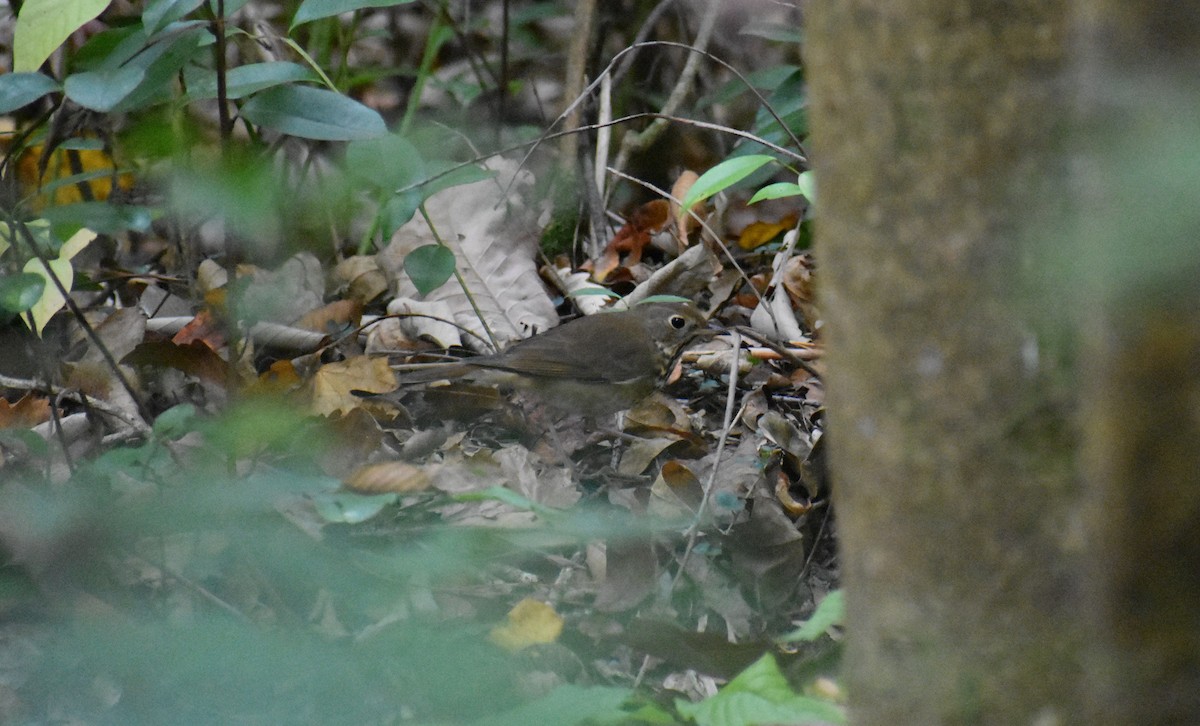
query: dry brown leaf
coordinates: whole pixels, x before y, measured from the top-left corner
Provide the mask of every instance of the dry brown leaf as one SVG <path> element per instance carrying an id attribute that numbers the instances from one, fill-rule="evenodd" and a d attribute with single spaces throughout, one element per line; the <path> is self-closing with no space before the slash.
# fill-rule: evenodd
<path id="1" fill-rule="evenodd" d="M 348 327 L 357 327 L 362 316 L 363 306 L 362 302 L 352 299 L 334 301 L 307 313 L 296 322 L 297 327 L 303 328 L 325 334 Z"/>
<path id="2" fill-rule="evenodd" d="M 817 322 L 821 319 L 819 310 L 816 305 L 815 280 L 815 261 L 810 253 L 802 253 L 791 257 L 786 263 L 782 279 L 783 284 L 810 329 L 814 329 Z"/>
<path id="3" fill-rule="evenodd" d="M 657 199 L 646 203 L 637 208 L 609 242 L 601 257 L 592 264 L 592 275 L 595 280 L 602 282 L 616 269 L 622 265 L 621 255 L 625 255 L 623 266 L 629 268 L 639 263 L 644 249 L 651 241 L 651 236 L 664 230 L 671 220 L 669 203 L 665 200 Z"/>
<path id="4" fill-rule="evenodd" d="M 345 286 L 349 298 L 364 304 L 370 303 L 387 291 L 387 280 L 374 256 L 355 255 L 344 259 L 335 266 L 331 276 L 340 289 Z"/>
<path id="5" fill-rule="evenodd" d="M 9 403 L 6 399 L 0 398 L 0 429 L 15 428 L 29 428 L 49 420 L 51 416 L 50 405 L 46 397 L 28 392 L 14 403 Z"/>
<path id="6" fill-rule="evenodd" d="M 176 369 L 202 380 L 218 385 L 224 385 L 229 379 L 230 365 L 217 355 L 207 343 L 201 340 L 194 340 L 186 344 L 178 344 L 170 341 L 152 340 L 141 343 L 128 355 L 120 361 L 124 364 L 139 366 L 164 367 Z"/>
<path id="7" fill-rule="evenodd" d="M 699 178 L 698 174 L 691 170 L 684 170 L 676 180 L 671 190 L 670 219 L 676 220 L 677 228 L 676 233 L 681 249 L 689 245 L 690 233 L 699 227 L 699 222 L 691 213 L 680 218 L 680 205 L 675 200 L 683 200 L 691 188 Z M 691 211 L 698 216 L 702 214 L 704 207 L 704 202 L 698 202 L 692 206 Z"/>
<path id="8" fill-rule="evenodd" d="M 215 316 L 209 308 L 201 311 L 187 325 L 172 337 L 171 342 L 182 347 L 198 340 L 216 352 L 225 346 L 226 342 L 223 326 L 219 324 Z"/>

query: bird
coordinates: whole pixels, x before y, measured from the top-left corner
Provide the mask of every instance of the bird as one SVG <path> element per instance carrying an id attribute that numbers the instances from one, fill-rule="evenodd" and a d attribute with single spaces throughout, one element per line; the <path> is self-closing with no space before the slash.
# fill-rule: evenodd
<path id="1" fill-rule="evenodd" d="M 557 411 L 595 417 L 625 411 L 653 392 L 668 372 L 670 366 L 683 347 L 707 331 L 705 317 L 693 304 L 678 302 L 650 302 L 615 312 L 603 312 L 578 318 L 512 344 L 499 353 L 428 367 L 400 379 L 405 384 L 460 378 L 519 389 L 530 393 L 536 400 Z"/>

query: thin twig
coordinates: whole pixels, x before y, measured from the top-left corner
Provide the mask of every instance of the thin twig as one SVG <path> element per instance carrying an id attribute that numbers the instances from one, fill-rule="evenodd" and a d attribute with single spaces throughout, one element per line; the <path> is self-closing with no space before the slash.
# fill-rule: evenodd
<path id="1" fill-rule="evenodd" d="M 687 531 L 688 540 L 677 571 L 670 585 L 669 592 L 673 592 L 685 572 L 688 561 L 698 539 L 699 531 L 710 504 L 711 496 L 720 467 L 721 453 L 724 449 L 734 419 L 738 374 L 738 354 L 742 340 L 736 328 L 733 332 L 732 343 L 735 357 L 730 368 L 726 404 L 722 428 L 716 447 L 716 456 L 710 473 L 703 487 L 703 494 L 692 523 Z"/>
<path id="2" fill-rule="evenodd" d="M 40 261 L 47 276 L 53 283 L 62 297 L 66 305 L 87 336 L 96 347 L 120 384 L 130 396 L 143 420 L 148 422 L 151 418 L 148 409 L 109 350 L 89 322 L 51 266 L 48 260 L 25 223 L 19 221 L 15 226 L 34 256 Z"/>
<path id="3" fill-rule="evenodd" d="M 0 374 L 0 387 L 18 390 L 43 392 L 48 395 L 65 398 L 89 407 L 95 411 L 119 420 L 126 427 L 140 434 L 148 434 L 152 429 L 143 421 L 130 416 L 119 408 L 107 402 L 90 396 L 80 391 L 56 386 L 47 382 L 30 379 L 21 379 Z"/>
<path id="4" fill-rule="evenodd" d="M 691 91 L 698 71 L 700 57 L 697 53 L 705 53 L 710 42 L 721 0 L 710 0 L 702 18 L 695 42 L 690 47 L 697 52 L 689 54 L 683 70 L 663 107 L 660 112 L 665 115 L 672 115 Z M 619 169 L 623 169 L 632 154 L 645 149 L 661 136 L 666 127 L 666 121 L 658 119 L 640 132 L 626 135 L 623 139 L 614 166 Z"/>

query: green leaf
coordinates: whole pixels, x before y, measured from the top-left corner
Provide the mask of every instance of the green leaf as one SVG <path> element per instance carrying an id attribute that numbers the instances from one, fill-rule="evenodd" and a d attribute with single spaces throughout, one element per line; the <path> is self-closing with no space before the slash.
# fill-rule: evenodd
<path id="1" fill-rule="evenodd" d="M 702 174 L 692 186 L 682 202 L 680 216 L 684 214 L 696 204 L 736 184 L 768 163 L 774 161 L 774 157 L 767 155 L 747 155 L 728 159 L 718 164 Z"/>
<path id="2" fill-rule="evenodd" d="M 808 201 L 811 206 L 815 207 L 816 203 L 816 193 L 815 178 L 812 171 L 805 171 L 798 176 L 797 185 L 801 193 Z"/>
<path id="3" fill-rule="evenodd" d="M 412 219 L 423 200 L 418 190 L 411 190 L 403 193 L 392 195 L 386 199 L 378 213 L 381 219 L 380 226 L 385 239 L 391 237 L 399 228 Z"/>
<path id="4" fill-rule="evenodd" d="M 494 177 L 496 172 L 473 165 L 459 168 L 420 187 L 423 199 L 426 199 L 439 191 L 456 186 L 469 184 Z M 427 168 L 431 176 L 439 171 L 435 162 L 427 162 Z"/>
<path id="5" fill-rule="evenodd" d="M 155 214 L 150 207 L 114 204 L 106 202 L 80 202 L 48 208 L 43 211 L 43 217 L 51 222 L 57 232 L 66 227 L 76 229 L 86 226 L 101 234 L 115 235 L 128 230 L 143 232 L 148 230 Z"/>
<path id="6" fill-rule="evenodd" d="M 109 0 L 27 0 L 22 7 L 13 32 L 13 72 L 36 71 L 49 56 L 73 33 L 86 23 L 99 15 L 109 4 Z"/>
<path id="7" fill-rule="evenodd" d="M 54 80 L 40 73 L 31 72 L 0 74 L 0 114 L 5 114 L 22 107 L 53 91 L 59 90 L 59 84 Z"/>
<path id="8" fill-rule="evenodd" d="M 295 63 L 279 61 L 249 64 L 229 70 L 226 77 L 226 92 L 227 98 L 236 100 L 271 87 L 289 83 L 319 80 L 311 69 Z M 188 85 L 187 100 L 195 100 L 213 98 L 217 97 L 217 83 L 215 74 L 212 70 L 189 67 L 184 71 Z"/>
<path id="9" fill-rule="evenodd" d="M 151 0 L 144 11 L 142 17 L 143 25 L 147 34 L 153 34 L 168 24 L 184 17 L 202 4 L 204 0 Z"/>
<path id="10" fill-rule="evenodd" d="M 9 313 L 21 313 L 33 307 L 41 297 L 47 281 L 40 275 L 24 272 L 0 277 L 0 308 Z"/>
<path id="11" fill-rule="evenodd" d="M 738 32 L 742 35 L 755 36 L 769 40 L 789 43 L 802 44 L 804 39 L 803 33 L 799 32 L 794 25 L 769 22 L 750 22 Z"/>
<path id="12" fill-rule="evenodd" d="M 301 24 L 328 17 L 365 8 L 378 8 L 391 7 L 409 3 L 413 0 L 304 0 L 294 16 L 290 29 L 294 29 Z"/>
<path id="13" fill-rule="evenodd" d="M 443 245 L 431 244 L 416 248 L 405 257 L 404 269 L 421 295 L 426 295 L 444 284 L 454 273 L 456 262 L 453 252 Z"/>
<path id="14" fill-rule="evenodd" d="M 621 708 L 625 701 L 633 696 L 632 689 L 604 686 L 580 686 L 564 683 L 543 696 L 508 711 L 489 715 L 475 722 L 475 726 L 526 726 L 530 724 L 549 724 L 560 725 L 598 722 L 603 723 L 627 723 L 628 715 Z"/>
<path id="15" fill-rule="evenodd" d="M 619 296 L 611 290 L 607 288 L 596 286 L 589 286 L 568 292 L 566 296 L 571 297 L 602 296 L 610 298 L 616 298 Z"/>
<path id="16" fill-rule="evenodd" d="M 378 190 L 389 192 L 420 182 L 426 178 L 425 163 L 420 153 L 408 139 L 392 134 L 376 138 L 354 141 L 347 145 L 345 155 L 346 171 L 352 177 Z"/>
<path id="17" fill-rule="evenodd" d="M 193 422 L 196 418 L 197 412 L 196 407 L 191 404 L 179 404 L 161 413 L 155 420 L 152 428 L 156 436 L 169 440 L 175 440 L 194 430 Z"/>
<path id="18" fill-rule="evenodd" d="M 799 628 L 778 638 L 778 642 L 786 643 L 802 641 L 813 641 L 825 634 L 835 625 L 840 625 L 844 619 L 844 597 L 842 589 L 831 592 L 820 602 L 812 616 Z"/>
<path id="19" fill-rule="evenodd" d="M 748 667 L 714 695 L 699 703 L 690 703 L 677 698 L 676 708 L 681 715 L 693 719 L 701 726 L 750 726 L 766 723 L 777 724 L 846 723 L 844 711 L 835 704 L 795 693 L 779 668 L 774 656 L 769 653 Z"/>
<path id="20" fill-rule="evenodd" d="M 124 67 L 144 68 L 144 77 L 136 89 L 119 104 L 115 111 L 127 112 L 170 100 L 175 93 L 175 80 L 180 70 L 204 51 L 205 46 L 212 44 L 212 36 L 199 21 L 173 25 L 169 37 L 153 41 L 143 50 L 135 55 Z"/>
<path id="21" fill-rule="evenodd" d="M 801 189 L 797 184 L 789 182 L 780 182 L 771 184 L 762 188 L 751 197 L 747 204 L 753 204 L 760 201 L 776 199 L 787 197 L 798 196 L 803 193 Z"/>
<path id="22" fill-rule="evenodd" d="M 145 78 L 145 69 L 136 67 L 124 67 L 113 70 L 102 70 L 72 74 L 65 79 L 64 88 L 66 95 L 81 106 L 100 112 L 108 112 L 133 92 Z"/>
<path id="23" fill-rule="evenodd" d="M 302 138 L 335 141 L 347 141 L 376 137 L 386 133 L 386 124 L 377 112 L 345 96 L 328 90 L 294 85 L 272 87 L 256 95 L 242 107 L 242 116 L 252 123 Z"/>

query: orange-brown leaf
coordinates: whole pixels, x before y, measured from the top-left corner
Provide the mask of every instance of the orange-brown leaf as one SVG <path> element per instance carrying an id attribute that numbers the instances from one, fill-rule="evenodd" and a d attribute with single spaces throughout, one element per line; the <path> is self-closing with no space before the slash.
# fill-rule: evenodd
<path id="1" fill-rule="evenodd" d="M 17 401 L 11 404 L 5 399 L 0 398 L 0 429 L 15 428 L 29 428 L 49 420 L 51 416 L 49 400 L 45 397 L 28 392 Z"/>

